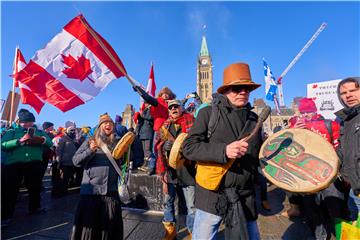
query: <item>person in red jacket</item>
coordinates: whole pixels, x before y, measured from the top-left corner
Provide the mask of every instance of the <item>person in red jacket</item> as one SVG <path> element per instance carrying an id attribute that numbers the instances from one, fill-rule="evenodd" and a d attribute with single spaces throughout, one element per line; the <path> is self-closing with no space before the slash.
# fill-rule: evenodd
<path id="1" fill-rule="evenodd" d="M 292 213 L 299 213 L 299 203 L 303 202 L 304 209 L 303 210 L 309 226 L 313 232 L 315 239 L 330 239 L 331 235 L 335 230 L 335 218 L 346 218 L 346 208 L 343 182 L 339 179 L 337 179 L 325 189 L 315 194 L 309 194 L 304 196 L 298 195 L 291 195 L 289 199 L 292 209 L 287 210 L 288 216 Z M 326 119 L 321 115 L 317 113 L 317 109 L 314 101 L 310 98 L 304 98 L 300 99 L 298 108 L 301 116 L 295 116 L 289 120 L 290 128 L 298 128 L 307 129 L 320 135 L 334 146 L 335 151 L 339 147 L 340 125 L 335 121 Z"/>
<path id="2" fill-rule="evenodd" d="M 142 98 L 143 98 L 145 102 L 149 103 L 151 105 L 150 110 L 151 115 L 154 120 L 154 124 L 153 128 L 155 133 L 154 134 L 154 148 L 153 152 L 155 157 L 149 159 L 147 174 L 151 175 L 155 173 L 156 165 L 156 161 L 158 149 L 159 142 L 159 131 L 162 125 L 169 116 L 168 111 L 168 101 L 176 98 L 176 95 L 167 87 L 163 87 L 158 94 L 156 98 L 153 97 L 140 87 L 135 85 L 134 90 L 139 93 Z"/>
<path id="3" fill-rule="evenodd" d="M 187 210 L 186 222 L 186 226 L 190 235 L 192 234 L 195 214 L 194 198 L 195 188 L 195 162 L 183 158 L 183 164 L 175 169 L 170 166 L 169 163 L 170 153 L 176 139 L 181 133 L 188 133 L 190 130 L 194 122 L 194 117 L 184 109 L 180 100 L 171 100 L 168 104 L 169 117 L 163 124 L 160 131 L 160 138 L 157 167 L 157 173 L 161 173 L 163 185 L 164 201 L 164 214 L 163 223 L 166 233 L 163 239 L 170 240 L 176 239 L 176 233 L 175 200 L 178 190 L 183 192 L 184 197 Z"/>
<path id="4" fill-rule="evenodd" d="M 289 120 L 290 128 L 300 128 L 307 129 L 319 134 L 323 137 L 330 143 L 332 144 L 335 149 L 339 146 L 340 129 L 340 125 L 335 121 L 327 120 L 321 115 L 317 113 L 317 109 L 315 104 L 313 100 L 309 98 L 302 98 L 299 102 L 299 106 L 298 108 L 301 115 L 293 117 Z"/>

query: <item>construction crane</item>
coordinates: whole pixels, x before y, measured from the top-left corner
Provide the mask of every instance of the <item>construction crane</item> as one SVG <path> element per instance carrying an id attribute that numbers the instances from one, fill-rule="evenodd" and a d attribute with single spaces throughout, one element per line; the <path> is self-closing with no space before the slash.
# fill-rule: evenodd
<path id="1" fill-rule="evenodd" d="M 311 38 L 296 56 L 283 72 L 277 80 L 278 91 L 279 101 L 279 105 L 281 106 L 285 106 L 283 94 L 282 84 L 282 80 L 283 78 L 287 73 L 295 64 L 300 58 L 304 53 L 316 39 L 322 31 L 326 28 L 327 24 L 324 21 Z"/>

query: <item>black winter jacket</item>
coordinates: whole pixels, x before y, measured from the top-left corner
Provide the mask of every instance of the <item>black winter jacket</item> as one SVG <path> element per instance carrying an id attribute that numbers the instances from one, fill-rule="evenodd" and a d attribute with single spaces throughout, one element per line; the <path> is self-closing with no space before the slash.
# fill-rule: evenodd
<path id="1" fill-rule="evenodd" d="M 60 138 L 58 145 L 56 149 L 56 158 L 60 165 L 63 166 L 74 166 L 72 159 L 74 155 L 78 148 L 75 142 L 75 139 L 72 139 L 66 134 Z"/>
<path id="2" fill-rule="evenodd" d="M 351 187 L 356 195 L 360 194 L 360 104 L 351 108 L 345 108 L 335 113 L 342 121 L 341 125 L 340 134 L 340 152 L 342 163 L 341 172 L 347 182 L 348 181 L 350 183 Z"/>
<path id="3" fill-rule="evenodd" d="M 225 154 L 226 146 L 234 141 L 247 135 L 254 129 L 257 119 L 257 115 L 251 111 L 251 107 L 249 103 L 244 108 L 235 108 L 230 104 L 225 96 L 218 95 L 219 104 L 218 102 L 220 119 L 209 140 L 207 137 L 208 125 L 212 111 L 211 106 L 201 109 L 195 122 L 188 136 L 185 140 L 183 146 L 183 153 L 186 158 L 194 161 L 226 163 L 228 160 Z M 262 143 L 261 132 L 249 142 L 249 147 L 246 155 L 236 160 L 232 166 L 224 176 L 220 187 L 218 191 L 210 191 L 196 184 L 195 199 L 195 207 L 207 212 L 218 215 L 215 207 L 222 189 L 231 187 L 235 187 L 243 198 L 242 203 L 245 214 L 247 220 L 253 220 L 257 219 L 257 214 L 255 206 L 254 179 L 255 173 L 259 164 L 258 159 L 258 154 Z"/>
<path id="4" fill-rule="evenodd" d="M 138 122 L 136 131 L 138 135 L 140 140 L 152 140 L 154 135 L 154 131 L 153 128 L 154 122 L 152 117 L 150 113 L 150 108 L 145 108 L 138 118 Z"/>

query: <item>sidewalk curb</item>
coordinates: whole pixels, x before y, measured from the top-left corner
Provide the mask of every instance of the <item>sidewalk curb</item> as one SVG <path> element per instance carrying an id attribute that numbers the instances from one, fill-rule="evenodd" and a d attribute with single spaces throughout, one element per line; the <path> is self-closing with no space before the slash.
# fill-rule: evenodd
<path id="1" fill-rule="evenodd" d="M 151 210 L 147 210 L 135 208 L 122 207 L 122 210 L 127 210 L 127 211 L 139 213 L 147 215 L 163 215 L 163 212 L 161 211 Z"/>

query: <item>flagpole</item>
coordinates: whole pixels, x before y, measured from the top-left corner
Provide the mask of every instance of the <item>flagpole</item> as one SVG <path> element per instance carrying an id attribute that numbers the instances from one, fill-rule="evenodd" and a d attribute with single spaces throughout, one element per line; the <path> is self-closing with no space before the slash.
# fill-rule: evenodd
<path id="1" fill-rule="evenodd" d="M 14 75 L 17 71 L 16 66 L 16 62 L 18 46 L 17 46 L 15 50 L 15 54 L 13 66 L 13 79 L 12 92 L 10 110 L 9 122 L 9 126 L 11 126 L 12 122 L 12 117 L 14 109 L 13 110 L 14 106 L 15 90 L 15 77 Z"/>
<path id="2" fill-rule="evenodd" d="M 120 71 L 128 80 L 133 87 L 138 86 L 139 84 L 136 80 L 126 73 L 125 69 L 118 63 L 112 54 L 99 38 L 89 25 L 84 21 L 83 20 L 83 15 L 80 16 L 80 21 L 83 23 L 86 28 L 90 33 L 96 40 L 100 45 L 101 47 L 110 58 Z"/>

